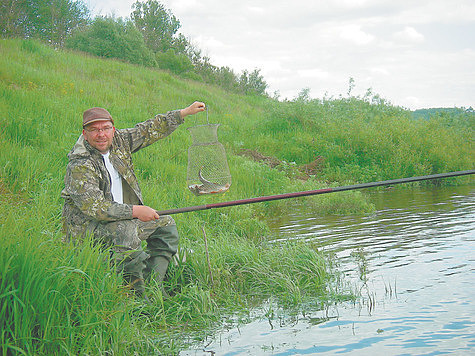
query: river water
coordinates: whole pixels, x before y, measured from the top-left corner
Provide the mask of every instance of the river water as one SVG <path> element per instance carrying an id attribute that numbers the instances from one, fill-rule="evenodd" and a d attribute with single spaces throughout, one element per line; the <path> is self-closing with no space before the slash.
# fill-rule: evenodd
<path id="1" fill-rule="evenodd" d="M 270 320 L 262 316 L 267 306 L 256 309 L 249 317 L 249 321 L 241 325 L 219 330 L 201 345 L 179 355 L 330 355 L 341 354 L 364 355 L 438 355 L 442 354 L 475 355 L 475 185 L 458 187 L 383 190 L 369 193 L 378 210 L 369 216 L 318 217 L 303 206 L 286 216 L 272 219 L 269 223 L 276 242 L 283 239 L 301 239 L 317 242 L 322 251 L 334 254 L 344 281 L 361 292 L 361 297 L 355 302 L 337 302 L 319 309 L 302 310 L 292 315 L 276 311 Z"/>

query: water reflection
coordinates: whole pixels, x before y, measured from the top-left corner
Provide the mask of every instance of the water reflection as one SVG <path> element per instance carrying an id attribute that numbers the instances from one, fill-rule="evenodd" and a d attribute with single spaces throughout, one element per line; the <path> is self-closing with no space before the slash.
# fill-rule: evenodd
<path id="1" fill-rule="evenodd" d="M 269 222 L 275 235 L 275 241 L 294 239 L 317 242 L 321 249 L 335 254 L 346 279 L 361 289 L 363 298 L 354 303 L 339 303 L 322 309 L 317 307 L 291 315 L 285 311 L 276 311 L 272 318 L 263 318 L 263 309 L 254 311 L 255 317 L 251 323 L 217 333 L 205 349 L 185 351 L 182 355 L 197 355 L 214 353 L 221 355 L 300 355 L 348 353 L 355 354 L 429 354 L 447 353 L 464 354 L 475 353 L 475 285 L 475 185 L 465 187 L 384 191 L 370 193 L 377 207 L 376 213 L 370 216 L 319 217 L 302 207 L 288 215 Z"/>

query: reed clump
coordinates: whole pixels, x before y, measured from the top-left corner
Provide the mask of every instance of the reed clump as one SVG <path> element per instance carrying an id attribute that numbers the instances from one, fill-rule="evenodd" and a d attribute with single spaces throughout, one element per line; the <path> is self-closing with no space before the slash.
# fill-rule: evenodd
<path id="1" fill-rule="evenodd" d="M 215 325 L 223 316 L 238 310 L 245 310 L 270 298 L 284 305 L 295 305 L 311 298 L 344 298 L 347 292 L 331 287 L 331 258 L 320 253 L 315 246 L 296 242 L 269 243 L 269 230 L 262 217 L 287 213 L 297 204 L 311 205 L 317 214 L 369 213 L 374 209 L 368 197 L 360 192 L 349 192 L 283 202 L 273 202 L 179 215 L 175 217 L 181 236 L 180 251 L 169 272 L 166 289 L 172 296 L 165 300 L 156 285 L 148 288 L 153 304 L 145 305 L 130 297 L 120 278 L 110 268 L 107 253 L 87 239 L 82 245 L 67 245 L 61 242 L 61 192 L 68 153 L 81 131 L 81 112 L 92 106 L 107 107 L 119 128 L 129 127 L 158 113 L 186 106 L 196 99 L 209 104 L 210 121 L 222 123 L 218 136 L 227 149 L 233 183 L 230 190 L 222 196 L 196 197 L 186 189 L 187 148 L 192 141 L 184 127 L 206 122 L 204 115 L 191 118 L 171 136 L 136 154 L 134 162 L 146 203 L 158 210 L 352 183 L 473 168 L 473 151 L 470 129 L 458 130 L 443 120 L 412 121 L 409 111 L 367 98 L 311 100 L 300 98 L 292 101 L 278 102 L 265 97 L 230 94 L 219 88 L 179 79 L 166 72 L 66 51 L 57 51 L 37 41 L 1 39 L 0 45 L 0 222 L 0 339 L 3 354 L 176 354 L 186 341 L 177 332 Z M 275 167 L 239 154 L 244 149 L 252 150 L 279 162 Z M 209 265 L 207 261 L 202 230 L 204 225 L 208 238 Z M 322 157 L 312 171 L 301 168 L 315 161 L 316 156 Z"/>

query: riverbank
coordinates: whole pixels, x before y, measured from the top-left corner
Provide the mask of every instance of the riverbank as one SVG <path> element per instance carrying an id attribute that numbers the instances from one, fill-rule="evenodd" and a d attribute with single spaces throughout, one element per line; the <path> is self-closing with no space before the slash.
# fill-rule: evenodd
<path id="1" fill-rule="evenodd" d="M 4 350 L 26 354 L 85 353 L 95 354 L 116 353 L 177 352 L 183 345 L 173 337 L 157 344 L 154 340 L 155 333 L 214 324 L 224 314 L 237 309 L 245 310 L 271 296 L 284 306 L 302 303 L 306 297 L 326 299 L 352 298 L 351 291 L 330 289 L 332 276 L 327 267 L 333 262 L 315 245 L 295 242 L 277 246 L 268 243 L 269 229 L 263 217 L 290 214 L 298 200 L 268 203 L 175 216 L 181 237 L 181 250 L 169 276 L 167 288 L 173 297 L 164 301 L 157 287 L 149 289 L 154 305 L 147 306 L 130 299 L 121 281 L 108 267 L 107 254 L 87 243 L 81 246 L 66 246 L 61 243 L 61 193 L 68 153 L 81 131 L 81 113 L 91 106 L 104 106 L 110 110 L 118 128 L 129 127 L 158 113 L 186 106 L 197 99 L 209 104 L 209 121 L 222 123 L 218 136 L 226 149 L 233 182 L 226 195 L 197 197 L 190 193 L 186 185 L 187 149 L 191 143 L 186 127 L 205 123 L 204 114 L 189 120 L 172 135 L 135 155 L 134 162 L 146 203 L 159 210 L 229 200 L 335 186 L 344 184 L 468 169 L 474 163 L 470 130 L 445 123 L 444 118 L 433 121 L 414 121 L 406 110 L 392 106 L 375 96 L 364 98 L 330 98 L 315 102 L 303 96 L 291 102 L 278 102 L 264 97 L 230 94 L 218 88 L 176 78 L 169 73 L 66 51 L 58 51 L 36 41 L 0 40 L 0 89 L 2 93 L 0 104 L 0 201 L 1 205 L 0 248 L 1 291 L 0 298 L 1 341 Z M 344 192 L 305 200 L 308 205 L 320 214 L 369 214 L 375 207 L 362 192 Z M 203 226 L 207 236 L 210 266 L 206 260 Z M 453 184 L 461 181 L 448 180 L 437 184 Z"/>

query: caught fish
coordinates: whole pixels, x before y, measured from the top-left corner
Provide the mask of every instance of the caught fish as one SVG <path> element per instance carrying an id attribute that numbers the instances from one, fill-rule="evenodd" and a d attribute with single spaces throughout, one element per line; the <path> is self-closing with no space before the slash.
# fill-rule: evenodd
<path id="1" fill-rule="evenodd" d="M 192 193 L 196 195 L 211 194 L 223 193 L 229 189 L 230 185 L 229 183 L 223 184 L 214 183 L 206 179 L 202 175 L 202 169 L 201 167 L 198 173 L 198 177 L 201 183 L 202 184 L 194 184 L 188 187 Z"/>

